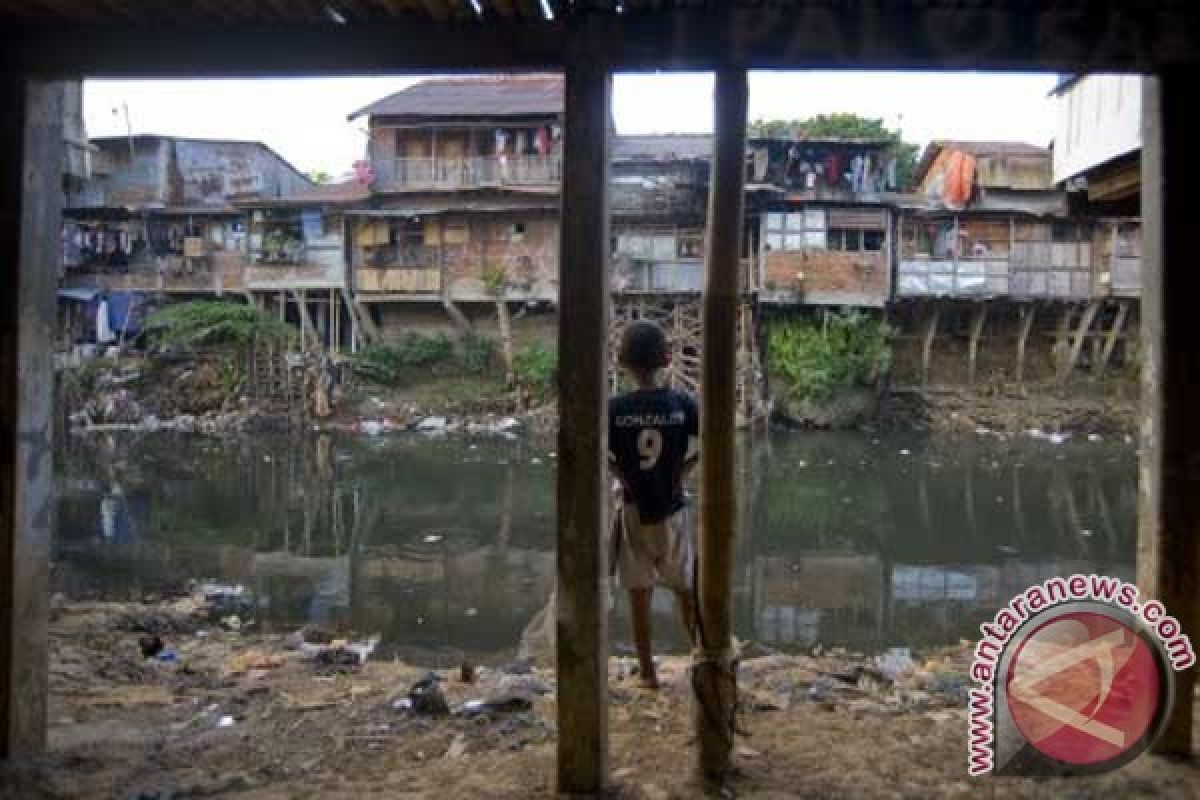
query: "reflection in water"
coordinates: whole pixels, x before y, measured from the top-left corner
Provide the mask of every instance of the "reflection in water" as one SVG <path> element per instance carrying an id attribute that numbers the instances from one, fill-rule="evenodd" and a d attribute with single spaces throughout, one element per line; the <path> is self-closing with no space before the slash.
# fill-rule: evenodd
<path id="1" fill-rule="evenodd" d="M 269 629 L 290 630 L 306 621 L 383 635 L 385 649 L 416 661 L 450 664 L 466 656 L 481 662 L 511 657 L 523 630 L 547 602 L 554 584 L 553 523 L 554 460 L 550 445 L 529 440 L 398 437 L 388 439 L 262 438 L 234 443 L 156 435 L 141 438 L 73 440 L 61 459 L 56 584 L 72 598 L 134 599 L 177 592 L 190 580 L 213 579 L 245 585 L 256 600 L 255 620 Z M 1131 578 L 1135 541 L 1135 454 L 1130 444 L 1115 442 L 967 439 L 940 446 L 919 438 L 854 434 L 776 434 L 741 444 L 742 529 L 734 611 L 740 635 L 787 648 L 826 644 L 873 650 L 894 645 L 927 646 L 973 636 L 977 625 L 1019 590 L 1052 575 L 1091 570 Z M 664 645 L 682 646 L 665 592 L 655 627 Z M 613 630 L 618 652 L 628 639 L 620 595 Z"/>

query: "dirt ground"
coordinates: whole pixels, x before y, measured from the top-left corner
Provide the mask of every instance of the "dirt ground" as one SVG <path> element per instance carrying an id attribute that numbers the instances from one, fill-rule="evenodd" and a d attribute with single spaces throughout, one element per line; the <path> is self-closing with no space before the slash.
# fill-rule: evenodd
<path id="1" fill-rule="evenodd" d="M 317 630 L 288 637 L 227 630 L 239 622 L 193 598 L 164 605 L 61 605 L 56 609 L 51 644 L 50 752 L 37 762 L 0 766 L 0 798 L 244 798 L 553 798 L 555 715 L 552 671 L 521 665 L 483 669 L 467 684 L 460 669 L 438 673 L 448 712 L 420 714 L 430 695 L 410 696 L 410 688 L 428 672 L 415 666 L 369 657 L 365 664 L 336 664 L 354 645 L 304 643 L 330 639 Z M 924 655 L 894 683 L 869 661 L 840 651 L 807 656 L 788 656 L 747 649 L 740 672 L 743 735 L 736 740 L 739 772 L 723 796 L 743 798 L 971 798 L 976 797 L 1075 798 L 1200 797 L 1200 769 L 1146 755 L 1116 773 L 1089 779 L 968 779 L 965 773 L 965 675 L 968 645 Z M 685 658 L 663 658 L 663 691 L 638 690 L 627 661 L 612 661 L 610 721 L 612 798 L 695 798 L 702 793 L 692 781 L 693 728 Z M 159 635 L 167 655 L 145 657 L 138 640 Z M 474 698 L 492 703 L 482 709 L 463 705 Z"/>

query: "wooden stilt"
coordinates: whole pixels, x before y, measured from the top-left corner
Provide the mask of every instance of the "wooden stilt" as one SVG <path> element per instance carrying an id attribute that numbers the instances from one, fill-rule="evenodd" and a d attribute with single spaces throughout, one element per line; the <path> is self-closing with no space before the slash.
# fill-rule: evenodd
<path id="1" fill-rule="evenodd" d="M 307 349 L 307 339 L 311 338 L 315 349 L 321 349 L 321 340 L 307 306 L 307 291 L 303 289 L 291 289 L 291 293 L 298 308 L 301 322 L 301 340 L 303 349 Z"/>
<path id="2" fill-rule="evenodd" d="M 928 386 L 933 346 L 938 327 L 940 312 L 940 306 L 934 302 L 929 315 L 923 339 L 921 380 L 923 386 Z"/>
<path id="3" fill-rule="evenodd" d="M 975 381 L 978 349 L 987 314 L 987 304 L 981 301 L 973 313 L 970 327 L 969 340 L 968 385 L 973 385 Z"/>
<path id="4" fill-rule="evenodd" d="M 1069 350 L 1069 336 L 1070 324 L 1074 310 L 1074 306 L 1068 303 L 1063 306 L 1056 325 L 1053 349 L 1056 377 L 1064 372 Z"/>
<path id="5" fill-rule="evenodd" d="M 1089 332 L 1100 305 L 1099 300 L 1093 300 L 1088 304 L 1083 313 L 1067 358 L 1058 377 L 1060 383 L 1064 383 L 1070 376 L 1077 365 Z"/>
<path id="6" fill-rule="evenodd" d="M 736 336 L 748 90 L 746 70 L 727 66 L 716 72 L 714 152 L 709 202 L 707 251 L 703 305 L 703 350 L 702 354 L 700 535 L 698 575 L 700 631 L 700 654 L 693 666 L 698 746 L 698 771 L 708 783 L 722 782 L 732 768 L 736 679 L 732 650 L 732 589 L 737 518 L 735 451 L 736 407 Z"/>
<path id="7" fill-rule="evenodd" d="M 3 270 L 5 313 L 0 314 L 0 373 L 4 377 L 0 398 L 0 759 L 37 754 L 45 748 L 48 679 L 47 646 L 50 546 L 54 530 L 52 420 L 54 372 L 52 358 L 56 317 L 56 270 L 51 266 L 61 262 L 64 83 L 6 79 L 0 82 L 0 198 L 15 217 L 0 229 L 0 254 L 13 268 Z"/>
<path id="8" fill-rule="evenodd" d="M 1142 218 L 1143 222 L 1142 404 L 1140 490 L 1137 561 L 1138 582 L 1144 598 L 1157 598 L 1195 644 L 1200 633 L 1200 591 L 1196 591 L 1200 564 L 1200 494 L 1197 490 L 1196 453 L 1200 451 L 1200 417 L 1196 413 L 1200 384 L 1200 349 L 1190 345 L 1195 331 L 1195 298 L 1200 280 L 1192 266 L 1194 242 L 1190 189 L 1200 178 L 1200 155 L 1195 152 L 1194 89 L 1200 70 L 1179 70 L 1143 80 Z M 1153 747 L 1157 752 L 1185 757 L 1193 755 L 1194 696 L 1197 668 L 1174 673 L 1174 705 L 1165 730 Z"/>
<path id="9" fill-rule="evenodd" d="M 1093 367 L 1098 377 L 1102 375 L 1110 362 L 1117 343 L 1123 333 L 1130 304 L 1126 301 L 1119 301 L 1115 317 L 1111 327 L 1105 339 L 1103 348 Z"/>
<path id="10" fill-rule="evenodd" d="M 602 57 L 586 50 L 591 38 L 577 38 L 571 44 L 572 56 L 565 74 L 565 119 L 560 238 L 560 308 L 565 323 L 559 326 L 559 432 L 558 436 L 556 642 L 558 678 L 557 788 L 561 793 L 593 795 L 601 791 L 606 784 L 608 747 L 607 612 L 603 588 L 606 575 L 607 514 L 606 331 L 609 319 L 608 194 L 611 77 Z"/>
<path id="11" fill-rule="evenodd" d="M 1026 355 L 1027 342 L 1035 320 L 1036 310 L 1033 305 L 1020 305 L 1019 310 L 1019 323 L 1016 354 L 1016 368 L 1015 377 L 1018 385 L 1023 385 Z"/>

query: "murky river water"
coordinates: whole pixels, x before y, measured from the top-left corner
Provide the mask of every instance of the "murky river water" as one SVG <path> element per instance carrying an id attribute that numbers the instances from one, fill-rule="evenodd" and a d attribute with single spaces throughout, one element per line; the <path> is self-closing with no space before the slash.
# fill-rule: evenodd
<path id="1" fill-rule="evenodd" d="M 380 438 L 263 438 L 234 442 L 165 435 L 74 440 L 60 458 L 56 589 L 73 599 L 140 599 L 177 592 L 194 578 L 243 585 L 255 609 L 251 615 L 266 630 L 292 630 L 308 620 L 382 634 L 385 651 L 423 663 L 450 665 L 466 655 L 483 663 L 512 657 L 525 626 L 547 602 L 554 583 L 554 443 L 529 439 L 429 437 L 414 434 Z M 736 624 L 741 636 L 789 650 L 819 643 L 867 650 L 956 642 L 1019 590 L 1050 575 L 1086 570 L 1132 578 L 1135 547 L 1136 453 L 1127 441 L 968 438 L 942 443 L 899 435 L 776 433 L 741 446 L 743 536 L 738 545 Z M 667 593 L 659 592 L 656 637 L 666 646 L 680 644 Z M 618 600 L 612 624 L 615 651 L 629 648 L 623 601 Z"/>

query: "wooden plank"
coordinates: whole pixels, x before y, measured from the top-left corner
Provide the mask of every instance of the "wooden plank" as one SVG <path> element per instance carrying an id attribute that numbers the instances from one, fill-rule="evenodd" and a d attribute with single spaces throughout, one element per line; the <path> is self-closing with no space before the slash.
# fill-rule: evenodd
<path id="1" fill-rule="evenodd" d="M 1142 302 L 1142 397 L 1140 489 L 1137 559 L 1138 585 L 1144 597 L 1157 598 L 1193 639 L 1200 628 L 1200 591 L 1196 590 L 1200 567 L 1200 493 L 1197 489 L 1195 454 L 1200 451 L 1200 418 L 1195 411 L 1200 403 L 1200 348 L 1195 347 L 1195 300 L 1200 284 L 1194 268 L 1194 223 L 1189 187 L 1200 177 L 1200 159 L 1193 146 L 1199 131 L 1194 117 L 1195 91 L 1200 70 L 1180 70 L 1143 81 L 1143 111 L 1142 194 L 1144 290 Z M 1153 747 L 1158 753 L 1193 757 L 1193 723 L 1196 668 L 1174 673 L 1174 704 L 1165 730 Z"/>
<path id="2" fill-rule="evenodd" d="M 1061 367 L 1058 378 L 1060 383 L 1065 382 L 1070 376 L 1077 365 L 1090 329 L 1099 308 L 1099 301 L 1092 301 L 1087 306 L 1082 315 L 1070 349 L 1069 356 Z"/>
<path id="3" fill-rule="evenodd" d="M 730 66 L 717 72 L 714 96 L 715 114 L 714 155 L 709 196 L 708 233 L 703 310 L 700 527 L 698 578 L 699 651 L 693 666 L 698 748 L 698 772 L 707 783 L 721 784 L 731 772 L 735 726 L 736 676 L 732 648 L 732 591 L 735 541 L 737 532 L 736 411 L 738 273 L 742 231 L 744 164 L 748 93 L 746 70 Z"/>
<path id="4" fill-rule="evenodd" d="M 1084 11 L 1073 5 L 1009 3 L 993 0 L 954 7 L 913 1 L 856 6 L 852 12 L 823 2 L 734 9 L 716 15 L 707 8 L 668 9 L 657 13 L 591 14 L 610 64 L 622 68 L 711 68 L 724 64 L 740 64 L 750 68 L 844 67 L 1029 69 L 1035 67 L 1050 71 L 1144 71 L 1200 58 L 1200 18 L 1193 4 L 1160 2 L 1144 8 L 1113 0 L 1093 0 Z M 42 70 L 44 74 L 87 74 L 99 77 L 171 75 L 317 74 L 458 69 L 540 69 L 564 65 L 565 12 L 552 21 L 542 20 L 535 2 L 521 1 L 529 16 L 491 19 L 486 26 L 416 17 L 380 18 L 367 25 L 314 24 L 305 12 L 281 21 L 257 14 L 235 25 L 221 25 L 205 13 L 177 13 L 172 20 L 153 19 L 136 29 L 94 24 L 82 36 L 77 26 L 41 25 L 39 30 L 23 30 L 16 24 L 0 38 L 0 63 Z M 963 36 L 963 30 L 990 32 L 988 36 Z M 210 46 L 219 35 L 221 48 Z"/>
<path id="5" fill-rule="evenodd" d="M 595 41 L 582 29 L 573 35 L 573 56 L 566 72 L 559 273 L 561 318 L 570 322 L 559 326 L 559 412 L 557 503 L 557 720 L 557 786 L 560 793 L 595 795 L 605 787 L 608 761 L 607 612 L 605 597 L 607 522 L 607 392 L 605 369 L 609 312 L 608 218 L 609 129 L 612 76 L 593 48 Z"/>
<path id="6" fill-rule="evenodd" d="M 1102 375 L 1110 362 L 1117 343 L 1120 339 L 1123 332 L 1130 304 L 1126 301 L 1120 301 L 1113 323 L 1105 338 L 1102 350 L 1094 368 L 1097 375 Z"/>
<path id="7" fill-rule="evenodd" d="M 1019 310 L 1019 323 L 1017 343 L 1015 379 L 1018 385 L 1023 384 L 1027 342 L 1035 320 L 1036 310 L 1033 305 L 1020 305 Z"/>
<path id="8" fill-rule="evenodd" d="M 0 229 L 0 254 L 17 268 L 4 270 L 6 312 L 0 316 L 0 367 L 4 388 L 0 393 L 0 583 L 0 759 L 37 754 L 46 747 L 47 667 L 47 637 L 50 545 L 54 529 L 52 446 L 53 371 L 52 354 L 56 321 L 56 264 L 61 260 L 62 183 L 64 84 L 56 82 L 3 80 L 0 89 L 0 194 L 18 222 Z"/>
<path id="9" fill-rule="evenodd" d="M 921 373 L 923 387 L 928 385 L 931 364 L 933 344 L 937 333 L 940 311 L 940 303 L 935 302 L 932 306 L 928 319 L 925 332 L 923 336 L 922 355 L 922 366 Z"/>
<path id="10" fill-rule="evenodd" d="M 978 347 L 987 316 L 987 303 L 979 303 L 973 314 L 969 334 L 968 385 L 973 385 L 975 381 Z"/>

